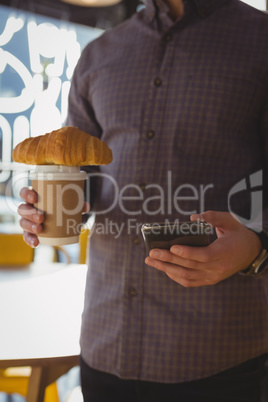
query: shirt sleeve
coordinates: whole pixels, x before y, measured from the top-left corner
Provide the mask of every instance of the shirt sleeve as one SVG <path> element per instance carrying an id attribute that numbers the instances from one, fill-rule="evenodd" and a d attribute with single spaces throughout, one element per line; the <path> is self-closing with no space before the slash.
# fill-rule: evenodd
<path id="1" fill-rule="evenodd" d="M 268 94 L 267 97 L 266 102 L 264 106 L 263 111 L 261 122 L 261 135 L 263 148 L 264 152 L 263 157 L 264 162 L 263 177 L 263 207 L 264 205 L 263 213 L 263 217 L 262 221 L 263 227 L 262 229 L 268 234 Z"/>
<path id="2" fill-rule="evenodd" d="M 260 130 L 261 146 L 263 151 L 262 156 L 262 160 L 263 160 L 261 173 L 260 178 L 256 183 L 251 183 L 252 194 L 255 190 L 255 194 L 256 198 L 254 201 L 252 197 L 252 207 L 254 208 L 253 204 L 255 201 L 259 204 L 260 198 L 262 203 L 262 210 L 260 210 L 258 215 L 255 214 L 255 216 L 251 223 L 247 225 L 250 228 L 257 231 L 264 231 L 268 236 L 268 95 L 266 101 L 264 104 L 262 111 L 260 122 Z"/>
<path id="3" fill-rule="evenodd" d="M 77 127 L 85 132 L 97 137 L 100 138 L 102 133 L 102 129 L 96 120 L 94 111 L 89 98 L 89 91 L 88 68 L 89 64 L 85 52 L 83 52 L 73 74 L 69 95 L 68 106 L 68 114 L 65 125 Z M 85 198 L 90 204 L 91 211 L 93 210 L 94 200 L 94 196 L 96 192 L 96 188 L 97 184 L 94 179 L 91 178 L 87 183 L 88 183 L 85 193 Z M 80 169 L 86 171 L 88 175 L 95 173 L 100 169 L 96 166 L 84 166 Z"/>
<path id="4" fill-rule="evenodd" d="M 77 126 L 80 129 L 91 134 L 100 138 L 101 134 L 101 128 L 96 120 L 94 111 L 92 106 L 90 103 L 90 91 L 89 68 L 90 64 L 88 60 L 89 58 L 87 55 L 86 48 L 83 52 L 74 71 L 72 79 L 71 86 L 69 94 L 68 109 L 68 114 L 66 122 L 67 125 Z"/>

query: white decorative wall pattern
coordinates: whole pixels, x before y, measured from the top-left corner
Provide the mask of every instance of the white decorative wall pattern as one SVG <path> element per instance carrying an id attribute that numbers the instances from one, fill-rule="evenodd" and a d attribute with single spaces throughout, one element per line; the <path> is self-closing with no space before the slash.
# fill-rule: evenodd
<path id="1" fill-rule="evenodd" d="M 0 6 L 0 195 L 4 192 L 7 182 L 12 177 L 12 172 L 18 168 L 12 161 L 12 150 L 16 144 L 28 137 L 43 134 L 63 126 L 67 113 L 67 102 L 71 79 L 76 64 L 84 46 L 102 33 L 102 30 L 58 20 Z"/>

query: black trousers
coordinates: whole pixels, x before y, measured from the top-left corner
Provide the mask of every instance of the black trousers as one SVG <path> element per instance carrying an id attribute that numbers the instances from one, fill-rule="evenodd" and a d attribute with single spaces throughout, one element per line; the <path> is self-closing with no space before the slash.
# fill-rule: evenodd
<path id="1" fill-rule="evenodd" d="M 266 354 L 262 356 L 252 359 L 231 369 L 225 371 L 211 377 L 200 380 L 184 383 L 168 384 L 131 380 L 123 380 L 113 375 L 98 371 L 91 368 L 81 359 L 81 382 L 82 390 L 85 402 L 261 402 L 261 395 L 262 381 L 265 375 L 265 368 Z"/>

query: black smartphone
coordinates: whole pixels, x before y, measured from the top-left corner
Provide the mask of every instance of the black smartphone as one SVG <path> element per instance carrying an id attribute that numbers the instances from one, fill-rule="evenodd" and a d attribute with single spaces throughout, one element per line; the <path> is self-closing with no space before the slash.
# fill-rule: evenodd
<path id="1" fill-rule="evenodd" d="M 142 225 L 141 230 L 148 253 L 152 248 L 170 249 L 171 246 L 176 245 L 181 245 L 196 246 L 200 247 L 209 245 L 212 241 L 214 231 L 212 226 L 205 222 L 196 222 L 153 223 L 151 224 L 146 223 Z"/>

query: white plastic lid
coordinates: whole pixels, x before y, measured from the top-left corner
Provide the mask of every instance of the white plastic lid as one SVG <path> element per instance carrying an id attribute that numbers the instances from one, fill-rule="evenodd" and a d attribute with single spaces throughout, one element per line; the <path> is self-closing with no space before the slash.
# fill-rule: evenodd
<path id="1" fill-rule="evenodd" d="M 34 170 L 30 171 L 30 179 L 33 180 L 86 180 L 87 176 L 85 171 L 80 171 L 80 167 L 78 166 L 55 165 L 37 165 Z"/>

